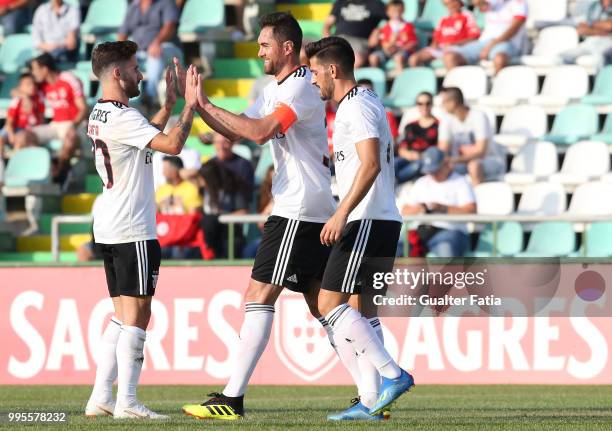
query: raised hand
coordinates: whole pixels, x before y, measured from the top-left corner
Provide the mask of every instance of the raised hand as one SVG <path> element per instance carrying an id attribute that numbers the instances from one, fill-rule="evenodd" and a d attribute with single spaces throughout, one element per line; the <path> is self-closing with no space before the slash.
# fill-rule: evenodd
<path id="1" fill-rule="evenodd" d="M 198 95 L 200 92 L 199 88 L 201 85 L 201 76 L 198 74 L 195 66 L 191 65 L 188 69 L 186 73 L 185 86 L 185 98 L 186 106 L 191 109 L 195 109 L 198 104 Z"/>
<path id="2" fill-rule="evenodd" d="M 177 88 L 180 95 L 183 96 L 185 95 L 186 75 L 186 70 L 182 67 L 178 58 L 174 56 L 173 61 L 177 79 Z"/>
<path id="3" fill-rule="evenodd" d="M 165 71 L 166 93 L 165 102 L 165 106 L 169 111 L 173 108 L 176 103 L 177 98 L 176 93 L 176 80 L 173 72 L 170 67 L 167 67 Z"/>

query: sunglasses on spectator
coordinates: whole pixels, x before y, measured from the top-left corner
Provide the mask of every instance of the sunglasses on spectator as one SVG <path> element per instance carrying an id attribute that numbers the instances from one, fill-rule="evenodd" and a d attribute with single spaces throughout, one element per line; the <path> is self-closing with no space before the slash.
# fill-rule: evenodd
<path id="1" fill-rule="evenodd" d="M 430 101 L 417 101 L 416 104 L 418 106 L 431 106 L 432 104 L 432 102 Z"/>

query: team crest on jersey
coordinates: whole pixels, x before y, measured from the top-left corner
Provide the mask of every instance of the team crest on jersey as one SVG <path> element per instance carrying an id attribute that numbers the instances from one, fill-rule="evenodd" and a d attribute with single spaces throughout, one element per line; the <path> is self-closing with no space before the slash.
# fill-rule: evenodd
<path id="1" fill-rule="evenodd" d="M 324 375 L 334 367 L 338 359 L 330 344 L 325 330 L 318 321 L 311 315 L 302 295 L 295 293 L 285 293 L 278 299 L 276 311 L 277 316 L 274 320 L 275 330 L 275 348 L 283 364 L 296 375 L 306 381 L 315 381 Z"/>

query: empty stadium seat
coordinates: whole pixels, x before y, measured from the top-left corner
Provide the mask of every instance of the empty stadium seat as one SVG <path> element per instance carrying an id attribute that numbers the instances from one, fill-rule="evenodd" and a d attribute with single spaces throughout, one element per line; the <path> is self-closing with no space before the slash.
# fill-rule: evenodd
<path id="1" fill-rule="evenodd" d="M 544 28 L 539 34 L 531 55 L 525 55 L 521 57 L 521 63 L 533 67 L 540 68 L 544 68 L 556 65 L 562 64 L 562 58 L 558 55 L 562 52 L 576 47 L 579 41 L 579 37 L 575 27 L 567 26 L 555 26 Z"/>
<path id="2" fill-rule="evenodd" d="M 204 33 L 213 28 L 222 28 L 225 24 L 225 6 L 223 0 L 206 0 L 206 7 L 202 7 L 202 0 L 187 0 L 181 15 L 178 31 L 179 36 L 182 41 L 186 42 L 198 40 Z"/>
<path id="3" fill-rule="evenodd" d="M 544 182 L 529 184 L 523 191 L 518 205 L 517 214 L 524 215 L 529 215 L 550 216 L 562 214 L 566 210 L 567 204 L 567 197 L 564 189 L 562 185 L 558 183 Z"/>
<path id="4" fill-rule="evenodd" d="M 610 157 L 608 148 L 606 144 L 602 142 L 588 141 L 583 141 L 571 145 L 567 150 L 560 172 L 549 176 L 549 181 L 558 182 L 567 185 L 573 186 L 599 178 L 610 170 Z"/>
<path id="5" fill-rule="evenodd" d="M 582 102 L 591 105 L 612 105 L 612 65 L 608 65 L 599 71 L 597 75 L 592 93 L 582 98 Z"/>
<path id="6" fill-rule="evenodd" d="M 417 95 L 423 91 L 427 91 L 433 94 L 437 93 L 437 87 L 435 73 L 429 68 L 421 67 L 417 67 L 403 70 L 394 80 L 389 95 L 384 101 L 385 105 L 396 108 L 400 108 L 413 106 Z"/>
<path id="7" fill-rule="evenodd" d="M 19 73 L 10 73 L 12 74 L 5 75 L 0 83 L 0 110 L 7 110 L 10 105 L 12 98 L 11 91 L 17 86 L 19 79 Z"/>
<path id="8" fill-rule="evenodd" d="M 489 106 L 496 110 L 497 113 L 503 113 L 509 108 L 538 94 L 538 78 L 536 73 L 531 67 L 525 66 L 510 66 L 501 70 L 493 81 L 493 85 L 490 95 L 481 97 L 478 102 L 480 105 Z"/>
<path id="9" fill-rule="evenodd" d="M 502 222 L 497 224 L 496 233 L 492 224 L 487 224 L 480 233 L 476 247 L 473 251 L 466 254 L 466 257 L 479 257 L 502 256 L 512 256 L 520 252 L 523 248 L 523 230 L 520 223 L 516 222 Z"/>
<path id="10" fill-rule="evenodd" d="M 568 0 L 527 0 L 529 13 L 527 20 L 527 24 L 529 28 L 533 27 L 535 23 L 540 22 L 552 23 L 553 22 L 558 22 L 567 17 L 568 11 Z"/>
<path id="11" fill-rule="evenodd" d="M 598 132 L 598 113 L 594 107 L 587 105 L 569 105 L 561 110 L 555 117 L 550 133 L 542 137 L 543 140 L 550 141 L 558 145 L 569 145 L 588 138 Z"/>
<path id="12" fill-rule="evenodd" d="M 247 145 L 241 144 L 234 144 L 232 148 L 233 153 L 249 161 L 253 160 L 252 159 L 252 151 Z"/>
<path id="13" fill-rule="evenodd" d="M 477 213 L 487 215 L 507 215 L 513 212 L 514 206 L 514 197 L 511 188 L 507 183 L 501 182 L 486 182 L 476 186 L 474 190 L 476 198 L 477 208 Z"/>
<path id="14" fill-rule="evenodd" d="M 422 14 L 414 23 L 417 29 L 425 30 L 429 31 L 434 29 L 437 25 L 440 20 L 448 14 L 448 11 L 444 4 L 442 0 L 427 0 L 425 3 Z"/>
<path id="15" fill-rule="evenodd" d="M 526 251 L 515 254 L 516 257 L 560 257 L 569 255 L 576 249 L 576 235 L 571 223 L 561 222 L 544 222 L 536 224 L 529 239 Z"/>
<path id="16" fill-rule="evenodd" d="M 5 181 L 4 179 L 5 188 L 18 187 L 28 187 L 35 184 L 41 184 L 50 182 L 51 174 L 51 158 L 49 153 L 46 149 L 38 147 L 31 147 L 15 152 L 9 160 L 5 173 Z"/>
<path id="17" fill-rule="evenodd" d="M 444 79 L 443 83 L 443 87 L 457 87 L 461 89 L 464 97 L 468 102 L 472 102 L 486 95 L 487 91 L 487 77 L 485 69 L 479 66 L 460 66 L 449 70 Z"/>
<path id="18" fill-rule="evenodd" d="M 589 90 L 589 77 L 587 72 L 583 67 L 575 65 L 566 65 L 553 67 L 546 75 L 541 93 L 531 98 L 529 103 L 542 106 L 550 113 L 555 113 L 572 101 L 577 101 L 586 96 Z"/>
<path id="19" fill-rule="evenodd" d="M 360 68 L 354 70 L 355 78 L 358 82 L 361 79 L 368 79 L 373 82 L 374 90 L 381 99 L 385 96 L 386 92 L 386 80 L 385 73 L 382 69 L 375 67 L 366 67 Z"/>
<path id="20" fill-rule="evenodd" d="M 514 186 L 531 184 L 544 179 L 558 171 L 558 160 L 556 147 L 553 143 L 542 141 L 529 143 L 523 146 L 513 158 L 511 163 L 510 170 L 504 177 L 504 181 L 509 184 Z"/>
<path id="21" fill-rule="evenodd" d="M 538 106 L 524 105 L 520 105 L 511 108 L 504 116 L 501 125 L 499 134 L 495 135 L 494 141 L 507 148 L 509 152 L 515 153 L 524 145 L 528 142 L 542 137 L 547 132 L 547 115 L 543 108 Z"/>
<path id="22" fill-rule="evenodd" d="M 607 115 L 604 125 L 603 130 L 598 134 L 592 136 L 591 139 L 595 141 L 599 141 L 604 142 L 607 144 L 612 144 L 612 113 Z"/>
<path id="23" fill-rule="evenodd" d="M 598 215 L 612 215 L 612 183 L 597 181 L 582 184 L 577 187 L 574 192 L 568 210 L 568 214 L 589 216 Z"/>
<path id="24" fill-rule="evenodd" d="M 586 228 L 582 245 L 579 251 L 574 256 L 595 257 L 612 257 L 612 241 L 609 240 L 612 238 L 612 222 L 593 222 Z"/>
<path id="25" fill-rule="evenodd" d="M 0 73 L 6 74 L 9 73 L 16 73 L 28 61 L 35 56 L 35 51 L 31 35 L 27 34 L 14 34 L 6 37 L 0 47 Z"/>
<path id="26" fill-rule="evenodd" d="M 404 4 L 405 8 L 404 10 L 403 19 L 408 22 L 413 22 L 417 19 L 419 10 L 419 0 L 404 0 Z"/>
<path id="27" fill-rule="evenodd" d="M 298 21 L 303 33 L 303 38 L 308 40 L 318 40 L 322 38 L 323 29 L 324 21 L 302 20 Z"/>
<path id="28" fill-rule="evenodd" d="M 127 11 L 128 4 L 127 0 L 93 0 L 90 5 L 84 21 L 81 25 L 80 31 L 82 36 L 89 42 L 93 41 L 98 35 L 113 33 L 117 31 L 123 22 Z"/>

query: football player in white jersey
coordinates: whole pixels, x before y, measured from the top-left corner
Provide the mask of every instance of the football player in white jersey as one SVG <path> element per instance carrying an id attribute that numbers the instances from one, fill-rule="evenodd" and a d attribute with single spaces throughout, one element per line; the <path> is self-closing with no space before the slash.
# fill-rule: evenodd
<path id="1" fill-rule="evenodd" d="M 89 117 L 88 134 L 93 146 L 96 168 L 103 182 L 103 192 L 99 203 L 94 210 L 94 239 L 103 256 L 106 278 L 115 313 L 104 333 L 99 346 L 98 365 L 94 387 L 86 408 L 86 416 L 112 415 L 116 418 L 131 418 L 166 419 L 167 416 L 155 413 L 139 402 L 136 396 L 136 389 L 144 357 L 143 349 L 151 311 L 151 301 L 155 292 L 161 256 L 160 246 L 157 240 L 152 162 L 153 150 L 173 155 L 180 153 L 191 129 L 197 98 L 197 88 L 202 82 L 193 65 L 186 73 L 185 107 L 176 125 L 166 134 L 162 133 L 176 100 L 176 84 L 170 69 L 166 70 L 167 94 L 166 103 L 150 122 L 135 109 L 128 106 L 129 99 L 139 95 L 139 83 L 143 78 L 136 60 L 137 45 L 130 41 L 104 43 L 97 46 L 92 53 L 92 68 L 102 87 L 102 99 L 97 102 Z M 112 385 L 116 377 L 118 382 L 117 402 L 113 401 Z"/>
<path id="2" fill-rule="evenodd" d="M 295 19 L 290 13 L 278 12 L 261 17 L 259 38 L 259 57 L 264 59 L 264 72 L 275 77 L 264 89 L 257 101 L 243 115 L 236 115 L 213 105 L 205 94 L 201 94 L 198 112 L 209 126 L 233 141 L 241 137 L 263 144 L 270 140 L 275 171 L 272 186 L 274 204 L 272 214 L 265 224 L 262 240 L 256 255 L 250 282 L 245 295 L 245 316 L 240 332 L 239 351 L 235 368 L 223 392 L 211 394 L 212 398 L 202 404 L 184 405 L 183 412 L 194 417 L 233 420 L 244 416 L 243 400 L 248 381 L 269 339 L 274 315 L 274 304 L 284 287 L 302 293 L 315 317 L 326 327 L 326 323 L 318 312 L 316 303 L 320 282 L 330 249 L 321 244 L 319 238 L 322 227 L 333 213 L 335 206 L 332 194 L 324 106 L 315 87 L 310 84 L 310 70 L 298 62 L 303 33 Z"/>
<path id="3" fill-rule="evenodd" d="M 384 107 L 378 97 L 371 90 L 357 86 L 353 72 L 354 54 L 350 44 L 341 37 L 329 37 L 307 45 L 306 52 L 309 59 L 313 85 L 318 86 L 322 100 L 333 100 L 338 103 L 333 134 L 334 159 L 340 202 L 335 213 L 325 225 L 321 233 L 321 242 L 333 247 L 323 277 L 319 298 L 319 310 L 325 317 L 332 330 L 332 336 L 342 362 L 349 368 L 357 366 L 359 370 L 358 388 L 360 396 L 351 407 L 341 413 L 328 416 L 329 420 L 383 419 L 383 411 L 396 399 L 414 385 L 413 377 L 398 366 L 386 350 L 374 327 L 381 326 L 371 306 L 365 315 L 348 304 L 351 295 L 360 294 L 363 305 L 372 304 L 372 274 L 392 270 L 401 228 L 401 217 L 395 203 L 394 184 L 393 142 Z"/>

